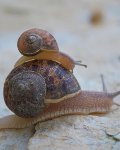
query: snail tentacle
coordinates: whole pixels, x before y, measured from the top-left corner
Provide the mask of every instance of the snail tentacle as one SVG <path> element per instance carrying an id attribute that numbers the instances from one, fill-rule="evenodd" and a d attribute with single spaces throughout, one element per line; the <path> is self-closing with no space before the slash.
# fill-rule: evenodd
<path id="1" fill-rule="evenodd" d="M 105 92 L 107 92 L 107 87 L 106 87 L 103 74 L 100 75 L 101 78 L 103 90 Z"/>
<path id="2" fill-rule="evenodd" d="M 120 91 L 116 91 L 118 92 L 110 93 L 109 92 L 109 96 L 113 98 L 114 98 L 119 95 L 120 95 Z"/>
<path id="3" fill-rule="evenodd" d="M 80 61 L 74 61 L 75 65 L 82 66 L 86 68 L 87 68 L 87 65 L 81 63 L 83 62 Z"/>

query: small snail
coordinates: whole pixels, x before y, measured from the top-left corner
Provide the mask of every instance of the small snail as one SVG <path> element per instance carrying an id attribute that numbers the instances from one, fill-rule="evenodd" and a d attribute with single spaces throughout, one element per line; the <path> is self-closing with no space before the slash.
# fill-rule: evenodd
<path id="1" fill-rule="evenodd" d="M 17 115 L 10 115 L 0 119 L 0 129 L 9 128 L 23 128 L 28 127 L 39 122 L 40 122 L 64 115 L 100 113 L 104 113 L 109 112 L 111 107 L 113 103 L 113 98 L 120 94 L 120 91 L 113 93 L 107 93 L 104 86 L 104 92 L 90 91 L 82 91 L 80 86 L 78 82 L 72 72 L 75 65 L 87 66 L 78 61 L 75 61 L 64 53 L 59 52 L 58 46 L 56 41 L 53 36 L 46 31 L 39 29 L 32 29 L 23 33 L 18 40 L 18 48 L 20 52 L 24 55 L 19 59 L 15 65 L 14 69 L 9 74 L 5 81 L 4 88 L 4 98 L 5 102 L 9 109 Z"/>

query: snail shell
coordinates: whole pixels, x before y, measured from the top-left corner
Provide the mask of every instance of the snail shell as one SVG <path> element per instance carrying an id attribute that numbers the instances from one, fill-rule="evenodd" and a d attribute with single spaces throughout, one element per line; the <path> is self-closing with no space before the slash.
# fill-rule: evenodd
<path id="1" fill-rule="evenodd" d="M 44 50 L 53 50 L 58 51 L 59 49 L 56 41 L 54 37 L 48 32 L 44 30 L 40 29 L 37 29 L 36 28 L 28 30 L 21 34 L 21 35 L 18 40 L 17 47 L 18 45 L 18 49 L 22 55 L 28 56 L 32 56 L 38 54 L 42 50 L 46 49 Z"/>
<path id="2" fill-rule="evenodd" d="M 5 85 L 5 87 L 7 82 L 7 88 L 6 86 L 4 92 L 6 105 L 14 112 L 19 116 L 24 117 L 28 117 L 28 116 L 32 117 L 35 116 L 42 111 L 42 109 L 44 106 L 44 100 L 46 92 L 46 84 L 44 78 L 39 74 L 35 72 L 28 70 L 30 71 L 23 71 L 19 72 L 11 78 L 8 80 L 7 78 Z"/>
<path id="3" fill-rule="evenodd" d="M 17 115 L 21 117 L 32 117 L 37 115 L 42 111 L 43 107 L 49 103 L 56 103 L 73 96 L 80 91 L 80 87 L 79 84 L 74 76 L 71 72 L 55 62 L 46 60 L 35 60 L 23 64 L 13 69 L 11 73 L 8 76 L 5 82 L 4 87 L 4 96 L 5 102 L 8 107 L 12 111 Z"/>

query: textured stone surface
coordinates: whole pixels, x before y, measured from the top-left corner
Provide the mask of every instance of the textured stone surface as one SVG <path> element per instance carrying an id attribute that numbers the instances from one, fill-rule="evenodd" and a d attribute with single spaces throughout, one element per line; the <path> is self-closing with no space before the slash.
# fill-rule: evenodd
<path id="1" fill-rule="evenodd" d="M 1 24 L 0 33 L 2 34 L 0 37 L 0 115 L 1 117 L 11 113 L 5 105 L 3 100 L 2 91 L 4 80 L 13 67 L 15 63 L 20 56 L 16 46 L 18 36 L 25 30 L 34 27 L 44 28 L 53 34 L 58 42 L 60 49 L 76 60 L 81 60 L 89 66 L 86 70 L 80 67 L 75 68 L 74 72 L 83 90 L 97 90 L 101 91 L 102 87 L 101 85 L 100 74 L 104 73 L 105 79 L 107 85 L 108 91 L 113 91 L 120 90 L 120 1 L 116 0 L 103 0 L 105 1 L 97 0 L 80 0 L 72 1 L 66 0 L 62 1 L 56 0 L 50 0 L 38 1 L 29 0 L 29 6 L 27 0 L 22 1 L 12 0 L 0 0 L 0 12 Z M 68 116 L 59 118 L 39 124 L 35 127 L 36 130 L 33 136 L 34 129 L 13 130 L 8 130 L 0 131 L 0 150 L 23 150 L 27 149 L 32 150 L 64 150 L 68 149 L 72 150 L 92 150 L 90 149 L 97 150 L 120 150 L 120 107 L 114 105 L 110 113 L 102 116 Z M 103 22 L 97 26 L 92 25 L 89 20 L 91 13 L 94 8 L 97 8 L 101 10 L 103 14 Z M 120 95 L 115 101 L 120 104 Z"/>
<path id="2" fill-rule="evenodd" d="M 0 150 L 26 150 L 27 148 L 28 142 L 31 137 L 34 133 L 34 128 L 27 128 L 27 129 L 11 130 L 6 130 L 0 131 Z"/>
<path id="3" fill-rule="evenodd" d="M 92 115 L 88 116 L 69 116 L 63 117 L 47 122 L 43 123 L 39 123 L 36 127 L 36 131 L 35 135 L 31 138 L 28 145 L 28 149 L 31 150 L 36 150 L 40 149 L 45 150 L 61 150 L 66 149 L 77 150 L 81 149 L 84 150 L 84 149 L 88 150 L 93 149 L 98 150 L 113 149 L 118 146 L 118 148 L 120 144 L 117 139 L 116 137 L 116 139 L 109 135 L 110 130 L 114 130 L 115 131 L 110 133 L 113 134 L 119 134 L 120 130 L 120 121 L 117 120 L 119 119 L 112 119 L 112 120 L 106 117 L 90 116 Z"/>

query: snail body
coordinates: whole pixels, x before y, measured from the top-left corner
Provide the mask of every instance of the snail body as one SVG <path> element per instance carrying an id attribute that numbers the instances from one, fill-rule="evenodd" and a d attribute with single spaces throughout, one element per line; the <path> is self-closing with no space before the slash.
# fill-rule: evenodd
<path id="1" fill-rule="evenodd" d="M 72 72 L 75 65 L 86 66 L 77 61 L 75 61 L 71 58 L 65 54 L 60 52 L 58 48 L 57 43 L 53 36 L 46 31 L 39 29 L 32 29 L 23 33 L 20 37 L 18 41 L 18 48 L 20 52 L 24 55 L 19 59 L 15 65 L 14 69 L 9 74 L 5 81 L 4 88 L 4 98 L 5 102 L 9 109 L 17 115 L 11 115 L 0 119 L 0 129 L 7 128 L 23 128 L 28 127 L 34 124 L 61 116 L 65 115 L 82 114 L 101 113 L 105 113 L 109 112 L 113 103 L 113 98 L 120 94 L 120 91 L 113 93 L 109 93 L 104 90 L 103 92 L 91 91 L 82 91 L 80 86 L 78 82 Z"/>
<path id="2" fill-rule="evenodd" d="M 37 55 L 28 57 L 24 56 L 23 56 L 16 62 L 15 67 L 19 66 L 24 63 L 35 60 L 51 60 L 58 63 L 58 64 L 62 64 L 63 67 L 70 71 L 73 71 L 74 66 L 75 68 L 75 63 L 78 63 L 76 62 L 71 58 L 65 54 L 60 52 L 52 51 L 53 50 L 49 51 L 45 51 L 44 49 L 44 51 Z"/>
<path id="3" fill-rule="evenodd" d="M 48 106 L 44 107 L 43 111 L 38 115 L 36 117 L 28 118 L 20 117 L 16 115 L 10 115 L 0 119 L 0 129 L 14 129 L 25 128 L 35 124 L 39 122 L 41 122 L 53 119 L 61 116 L 70 115 L 76 115 L 74 114 L 81 115 L 88 115 L 94 113 L 106 113 L 110 111 L 111 107 L 113 104 L 113 98 L 120 94 L 120 90 L 119 92 L 111 93 L 102 92 L 90 91 L 80 91 L 80 93 L 75 95 L 76 96 L 67 99 L 63 101 L 56 103 L 50 103 Z"/>

